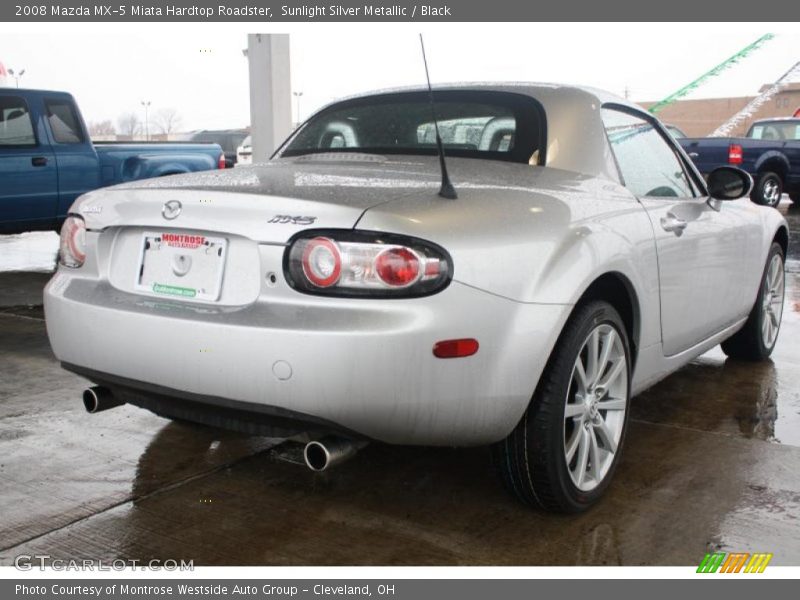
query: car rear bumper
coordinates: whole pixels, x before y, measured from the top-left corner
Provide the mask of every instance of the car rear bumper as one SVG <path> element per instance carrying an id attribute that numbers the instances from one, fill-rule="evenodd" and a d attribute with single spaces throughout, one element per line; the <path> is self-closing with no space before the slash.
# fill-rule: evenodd
<path id="1" fill-rule="evenodd" d="M 48 332 L 55 355 L 65 366 L 100 384 L 115 386 L 126 393 L 130 402 L 170 416 L 192 419 L 191 412 L 236 409 L 238 420 L 246 422 L 250 411 L 254 422 L 284 427 L 289 434 L 292 428 L 341 430 L 388 443 L 435 445 L 478 445 L 500 440 L 512 430 L 526 408 L 551 349 L 571 309 L 569 305 L 522 304 L 454 282 L 435 296 L 405 300 L 337 299 L 309 296 L 290 290 L 259 294 L 257 301 L 242 307 L 218 307 L 137 295 L 114 288 L 106 280 L 90 278 L 62 269 L 46 287 L 44 300 Z M 431 350 L 438 340 L 475 337 L 481 346 L 473 357 L 436 359 Z M 253 427 L 253 433 L 270 431 Z"/>

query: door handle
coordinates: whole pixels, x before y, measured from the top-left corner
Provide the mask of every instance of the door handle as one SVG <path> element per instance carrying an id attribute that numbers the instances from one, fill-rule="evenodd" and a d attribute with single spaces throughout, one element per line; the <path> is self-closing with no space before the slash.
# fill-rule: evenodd
<path id="1" fill-rule="evenodd" d="M 660 218 L 661 227 L 666 231 L 676 233 L 679 237 L 687 226 L 686 221 L 677 217 L 671 212 Z"/>
<path id="2" fill-rule="evenodd" d="M 46 157 L 32 157 L 31 162 L 33 167 L 43 167 L 47 165 L 48 161 Z"/>
<path id="3" fill-rule="evenodd" d="M 695 152 L 690 152 L 689 151 L 688 156 L 693 159 L 699 157 L 699 153 Z"/>

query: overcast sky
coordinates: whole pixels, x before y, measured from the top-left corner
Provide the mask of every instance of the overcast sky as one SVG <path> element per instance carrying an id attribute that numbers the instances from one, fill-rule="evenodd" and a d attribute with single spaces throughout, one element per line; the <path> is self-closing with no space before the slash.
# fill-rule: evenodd
<path id="1" fill-rule="evenodd" d="M 691 98 L 755 94 L 761 85 L 773 81 L 800 59 L 800 24 L 530 24 L 485 24 L 433 26 L 308 24 L 282 27 L 291 31 L 292 89 L 303 92 L 300 108 L 302 115 L 337 97 L 365 90 L 425 82 L 417 35 L 424 30 L 433 82 L 476 80 L 518 80 L 581 83 L 623 94 L 627 88 L 633 100 L 657 100 L 678 89 L 768 31 L 778 35 L 751 56 L 693 94 Z M 113 120 L 126 111 L 142 112 L 141 100 L 149 100 L 153 111 L 171 106 L 181 112 L 183 129 L 243 127 L 249 123 L 248 71 L 242 49 L 247 46 L 246 32 L 258 29 L 252 25 L 187 25 L 69 26 L 43 28 L 0 25 L 0 61 L 8 68 L 27 70 L 21 84 L 26 87 L 67 90 L 75 95 L 88 121 Z"/>

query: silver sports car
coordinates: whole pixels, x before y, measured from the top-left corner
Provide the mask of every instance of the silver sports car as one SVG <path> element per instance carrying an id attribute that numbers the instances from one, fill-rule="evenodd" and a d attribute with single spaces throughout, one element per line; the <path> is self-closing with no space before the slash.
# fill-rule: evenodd
<path id="1" fill-rule="evenodd" d="M 76 201 L 62 231 L 59 269 L 44 292 L 47 328 L 55 354 L 65 367 L 95 383 L 83 396 L 90 413 L 129 402 L 163 415 L 259 434 L 304 439 L 307 465 L 319 471 L 349 456 L 367 442 L 449 446 L 490 445 L 505 484 L 523 501 L 549 509 L 575 512 L 589 507 L 606 490 L 622 451 L 631 397 L 718 343 L 729 356 L 756 360 L 768 357 L 776 344 L 782 311 L 788 228 L 778 212 L 749 202 L 750 176 L 732 167 L 721 167 L 704 180 L 660 122 L 633 104 L 598 90 L 541 84 L 472 84 L 381 92 L 347 99 L 322 109 L 296 130 L 268 163 L 234 170 L 137 182 L 89 193 Z"/>

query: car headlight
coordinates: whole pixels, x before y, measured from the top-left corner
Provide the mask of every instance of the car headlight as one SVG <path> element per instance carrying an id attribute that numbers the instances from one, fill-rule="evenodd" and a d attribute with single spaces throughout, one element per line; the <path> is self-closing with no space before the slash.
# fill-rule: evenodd
<path id="1" fill-rule="evenodd" d="M 86 241 L 85 236 L 86 228 L 84 220 L 82 217 L 75 215 L 69 215 L 62 225 L 60 237 L 59 256 L 59 263 L 64 266 L 70 268 L 79 268 L 84 264 L 86 256 Z"/>
<path id="2" fill-rule="evenodd" d="M 439 246 L 416 238 L 376 232 L 363 232 L 348 230 L 308 230 L 294 237 L 287 248 L 284 258 L 284 273 L 289 284 L 299 291 L 328 296 L 385 297 L 419 297 L 439 292 L 449 284 L 452 277 L 452 263 L 449 254 Z"/>

